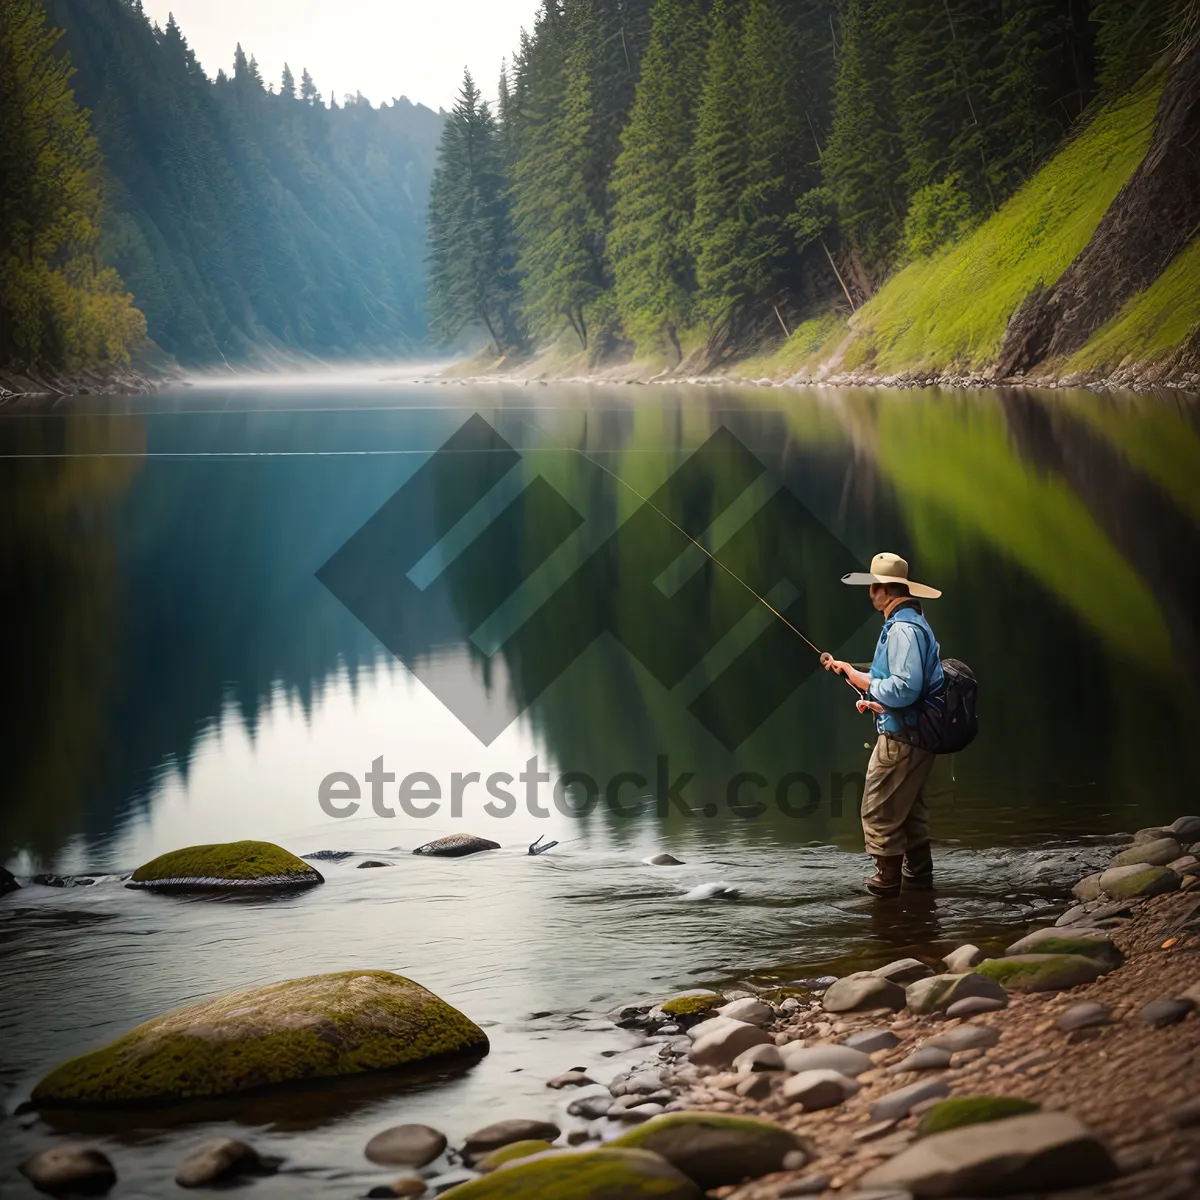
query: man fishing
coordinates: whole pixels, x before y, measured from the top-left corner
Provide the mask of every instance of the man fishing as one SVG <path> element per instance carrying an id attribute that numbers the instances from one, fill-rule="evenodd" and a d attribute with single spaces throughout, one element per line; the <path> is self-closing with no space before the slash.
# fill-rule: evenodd
<path id="1" fill-rule="evenodd" d="M 902 886 L 925 891 L 933 888 L 933 869 L 924 788 L 936 755 L 914 743 L 918 701 L 942 689 L 943 674 L 938 643 L 923 613 L 919 599 L 940 597 L 941 591 L 908 579 L 908 562 L 892 553 L 879 553 L 872 559 L 869 571 L 846 574 L 841 581 L 850 585 L 869 585 L 871 601 L 884 618 L 869 674 L 827 654 L 822 656 L 823 666 L 845 676 L 862 694 L 857 703 L 858 710 L 876 712 L 877 740 L 869 761 L 861 808 L 866 851 L 874 858 L 877 873 L 865 882 L 870 893 L 882 897 L 898 895 Z"/>

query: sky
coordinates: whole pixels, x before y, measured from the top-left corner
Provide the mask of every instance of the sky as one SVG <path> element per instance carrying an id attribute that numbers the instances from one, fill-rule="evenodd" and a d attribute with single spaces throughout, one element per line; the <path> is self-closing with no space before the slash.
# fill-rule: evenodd
<path id="1" fill-rule="evenodd" d="M 285 60 L 299 82 L 301 69 L 307 67 L 324 98 L 361 91 L 374 105 L 402 95 L 435 109 L 452 107 L 466 66 L 487 98 L 494 98 L 502 60 L 511 57 L 523 25 L 531 28 L 539 0 L 142 0 L 147 16 L 164 26 L 171 12 L 208 75 L 231 70 L 235 46 L 240 42 L 247 55 L 255 55 L 264 78 L 277 87 Z"/>

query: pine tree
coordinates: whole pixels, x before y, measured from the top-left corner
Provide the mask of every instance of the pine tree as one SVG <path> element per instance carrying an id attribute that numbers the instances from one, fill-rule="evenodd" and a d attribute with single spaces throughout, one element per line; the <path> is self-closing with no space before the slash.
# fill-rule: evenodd
<path id="1" fill-rule="evenodd" d="M 691 294 L 695 285 L 689 230 L 695 202 L 695 183 L 690 149 L 694 133 L 705 54 L 703 0 L 657 0 L 652 11 L 652 30 L 633 106 L 613 175 L 613 226 L 608 242 L 615 280 L 616 303 L 626 331 L 647 349 L 660 350 L 659 338 L 667 337 L 678 360 L 683 355 L 678 334 L 691 320 Z"/>
<path id="2" fill-rule="evenodd" d="M 487 329 L 499 355 L 521 344 L 515 309 L 517 299 L 502 147 L 498 125 L 467 71 L 457 103 L 443 129 L 438 162 L 431 186 L 429 222 L 430 260 L 430 322 L 434 332 L 451 339 L 470 323 L 481 322 Z"/>
<path id="3" fill-rule="evenodd" d="M 0 0 L 0 364 L 28 369 L 65 368 L 109 362 L 128 362 L 129 350 L 144 338 L 145 323 L 114 270 L 99 266 L 96 255 L 103 205 L 99 182 L 99 152 L 85 112 L 77 105 L 70 82 L 73 72 L 69 57 L 54 53 L 61 34 L 48 28 L 39 0 Z"/>
<path id="4" fill-rule="evenodd" d="M 525 55 L 520 59 L 520 110 L 516 117 L 516 161 L 513 174 L 513 219 L 520 253 L 519 262 L 526 313 L 534 331 L 554 334 L 564 320 L 570 323 L 583 347 L 587 347 L 586 305 L 597 297 L 600 287 L 591 253 L 598 232 L 590 205 L 585 167 L 590 81 L 574 39 L 581 30 L 579 14 L 573 22 L 556 0 L 545 0 Z"/>
<path id="5" fill-rule="evenodd" d="M 322 99 L 321 95 L 314 82 L 306 67 L 302 71 L 300 94 L 300 99 L 310 106 L 320 106 Z"/>
<path id="6" fill-rule="evenodd" d="M 285 62 L 282 74 L 280 95 L 285 99 L 293 101 L 296 97 L 296 89 L 294 77 L 287 63 Z"/>
<path id="7" fill-rule="evenodd" d="M 741 32 L 724 0 L 716 0 L 710 15 L 708 50 L 693 153 L 693 170 L 696 181 L 696 205 L 691 234 L 700 303 L 703 314 L 715 325 L 727 321 L 747 296 L 746 248 L 749 230 L 742 203 L 747 181 L 747 160 L 745 92 L 741 75 Z"/>
<path id="8" fill-rule="evenodd" d="M 823 160 L 823 173 L 836 207 L 841 235 L 847 246 L 858 285 L 868 291 L 897 256 L 904 215 L 904 189 L 902 178 L 906 166 L 892 93 L 891 37 L 894 0 L 876 4 L 869 0 L 848 0 L 843 16 L 837 74 L 834 87 L 832 132 Z"/>

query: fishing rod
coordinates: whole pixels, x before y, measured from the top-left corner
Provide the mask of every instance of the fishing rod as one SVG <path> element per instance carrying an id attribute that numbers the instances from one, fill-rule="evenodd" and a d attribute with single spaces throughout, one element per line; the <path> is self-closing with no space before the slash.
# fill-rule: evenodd
<path id="1" fill-rule="evenodd" d="M 644 504 L 664 519 L 743 588 L 810 648 L 817 655 L 822 666 L 834 659 L 828 651 L 823 651 L 766 599 L 689 533 L 671 517 L 624 479 L 602 463 L 577 447 L 572 447 L 573 451 L 603 471 L 627 489 Z M 846 676 L 838 673 L 864 704 L 869 700 L 868 694 L 855 686 Z M 539 428 L 526 420 L 535 429 Z"/>

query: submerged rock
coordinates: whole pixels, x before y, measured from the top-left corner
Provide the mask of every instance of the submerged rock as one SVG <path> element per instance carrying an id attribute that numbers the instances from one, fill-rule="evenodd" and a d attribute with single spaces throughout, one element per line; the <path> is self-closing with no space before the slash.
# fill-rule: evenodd
<path id="1" fill-rule="evenodd" d="M 560 1129 L 552 1122 L 538 1119 L 510 1118 L 492 1124 L 475 1131 L 466 1138 L 462 1150 L 464 1157 L 474 1158 L 504 1146 L 521 1141 L 542 1140 L 553 1143 L 560 1135 Z"/>
<path id="2" fill-rule="evenodd" d="M 301 856 L 302 858 L 312 860 L 334 862 L 339 862 L 355 856 L 355 851 L 321 850 L 323 851 L 312 852 Z"/>
<path id="3" fill-rule="evenodd" d="M 685 865 L 683 861 L 666 852 L 660 852 L 642 859 L 643 865 L 666 866 Z"/>
<path id="4" fill-rule="evenodd" d="M 383 1165 L 393 1165 L 423 1167 L 437 1158 L 445 1151 L 447 1144 L 446 1136 L 436 1129 L 422 1124 L 411 1123 L 396 1126 L 383 1131 L 371 1138 L 364 1150 L 365 1155 L 370 1161 Z"/>
<path id="5" fill-rule="evenodd" d="M 136 869 L 126 884 L 127 888 L 166 891 L 218 890 L 244 888 L 298 888 L 324 883 L 323 875 L 296 856 L 272 843 L 257 841 L 241 841 L 230 843 L 194 846 L 164 854 Z"/>
<path id="6" fill-rule="evenodd" d="M 702 1200 L 702 1194 L 691 1180 L 657 1154 L 610 1146 L 602 1149 L 579 1151 L 556 1151 L 517 1160 L 479 1179 L 463 1183 L 454 1188 L 454 1200 L 527 1200 L 531 1197 L 552 1197 L 556 1200 L 662 1200 Z"/>
<path id="7" fill-rule="evenodd" d="M 394 864 L 379 860 L 365 860 L 358 864 L 358 869 L 363 869 L 382 868 L 391 866 Z"/>
<path id="8" fill-rule="evenodd" d="M 613 1141 L 611 1146 L 648 1151 L 660 1156 L 705 1191 L 782 1170 L 785 1158 L 791 1155 L 802 1155 L 807 1159 L 810 1150 L 803 1139 L 769 1120 L 727 1114 L 697 1112 L 679 1112 L 658 1117 Z"/>
<path id="9" fill-rule="evenodd" d="M 1104 1143 L 1072 1114 L 1037 1112 L 929 1135 L 881 1166 L 869 1171 L 859 1182 L 863 1188 L 903 1188 L 917 1198 L 962 1195 L 997 1195 L 1079 1187 L 1112 1179 L 1118 1170 Z"/>
<path id="10" fill-rule="evenodd" d="M 240 1176 L 256 1173 L 270 1173 L 278 1164 L 278 1160 L 264 1160 L 254 1148 L 244 1142 L 228 1138 L 220 1138 L 203 1144 L 188 1155 L 177 1171 L 175 1182 L 183 1188 L 201 1187 L 232 1180 Z"/>
<path id="11" fill-rule="evenodd" d="M 19 1169 L 36 1189 L 50 1195 L 79 1196 L 101 1195 L 109 1191 L 116 1183 L 116 1173 L 109 1159 L 99 1151 L 74 1144 L 64 1144 L 45 1150 L 22 1163 Z"/>
<path id="12" fill-rule="evenodd" d="M 30 882 L 35 885 L 59 888 L 69 888 L 94 885 L 95 881 L 94 877 L 80 876 L 61 876 L 49 873 L 41 873 L 31 877 Z"/>
<path id="13" fill-rule="evenodd" d="M 500 849 L 499 843 L 478 836 L 466 834 L 453 834 L 434 840 L 413 850 L 414 855 L 441 857 L 461 857 L 484 851 Z"/>
<path id="14" fill-rule="evenodd" d="M 472 1021 L 417 983 L 386 971 L 350 971 L 293 980 L 201 1001 L 150 1020 L 105 1047 L 66 1062 L 47 1075 L 33 1090 L 32 1101 L 39 1107 L 167 1101 L 232 1094 L 274 1084 L 328 1078 L 394 1068 L 451 1055 L 484 1054 L 489 1048 L 487 1036 Z"/>
<path id="15" fill-rule="evenodd" d="M 1042 992 L 1057 992 L 1094 981 L 1107 970 L 1104 964 L 1078 954 L 1029 953 L 988 960 L 975 969 L 977 973 L 1015 990 Z"/>

